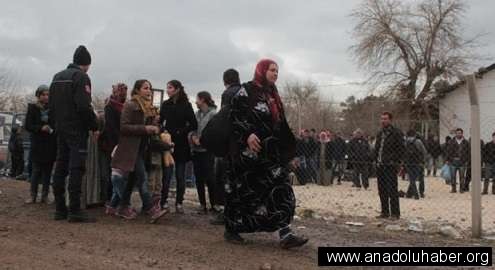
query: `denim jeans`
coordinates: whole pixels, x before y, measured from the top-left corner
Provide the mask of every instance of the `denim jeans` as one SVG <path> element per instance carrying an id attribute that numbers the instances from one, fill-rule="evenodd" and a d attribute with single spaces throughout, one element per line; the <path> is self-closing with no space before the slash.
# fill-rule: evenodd
<path id="1" fill-rule="evenodd" d="M 419 195 L 424 193 L 424 175 L 423 177 L 421 176 L 425 174 L 423 173 L 422 172 L 423 168 L 421 165 L 415 164 L 411 164 L 406 166 L 407 173 L 409 177 L 409 186 L 407 191 L 407 195 L 413 197 L 419 197 Z M 419 194 L 418 193 L 418 189 L 416 184 L 416 180 L 420 182 Z"/>
<path id="2" fill-rule="evenodd" d="M 456 180 L 457 170 L 459 173 L 460 190 L 463 190 L 465 186 L 465 181 L 466 165 L 461 162 L 462 161 L 454 160 L 451 164 L 451 182 L 452 190 L 456 191 Z"/>
<path id="3" fill-rule="evenodd" d="M 175 165 L 176 187 L 176 204 L 182 204 L 184 196 L 185 190 L 185 176 L 186 162 L 177 162 Z M 166 203 L 168 199 L 169 190 L 170 188 L 170 184 L 174 171 L 174 167 L 170 166 L 171 167 L 164 167 L 163 180 L 163 184 L 161 202 L 162 205 Z"/>
<path id="4" fill-rule="evenodd" d="M 33 199 L 36 199 L 38 192 L 38 187 L 41 182 L 42 186 L 42 197 L 45 198 L 48 196 L 51 177 L 52 175 L 53 162 L 41 163 L 37 162 L 33 162 L 32 167 L 33 165 L 32 175 L 30 180 L 31 182 L 31 195 Z"/>
<path id="5" fill-rule="evenodd" d="M 129 206 L 133 188 L 137 186 L 142 202 L 142 207 L 144 211 L 149 210 L 152 206 L 151 194 L 148 189 L 148 182 L 147 175 L 143 159 L 140 157 L 138 157 L 134 168 L 133 177 L 129 177 L 130 173 L 123 175 L 112 173 L 112 177 L 113 191 L 112 197 L 110 205 L 113 207 L 116 207 L 120 205 L 120 207 L 125 207 Z"/>

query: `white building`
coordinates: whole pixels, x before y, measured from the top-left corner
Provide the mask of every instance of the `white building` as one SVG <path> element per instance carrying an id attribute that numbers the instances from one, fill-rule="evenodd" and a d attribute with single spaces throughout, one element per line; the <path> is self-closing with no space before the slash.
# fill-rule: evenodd
<path id="1" fill-rule="evenodd" d="M 442 141 L 447 136 L 452 136 L 455 132 L 455 128 L 463 128 L 466 139 L 470 137 L 471 113 L 469 96 L 466 82 L 459 82 L 448 91 L 445 94 L 439 101 L 440 137 Z M 495 132 L 495 64 L 481 70 L 477 73 L 475 84 L 478 95 L 480 106 L 481 137 L 485 142 L 491 140 L 492 133 Z"/>

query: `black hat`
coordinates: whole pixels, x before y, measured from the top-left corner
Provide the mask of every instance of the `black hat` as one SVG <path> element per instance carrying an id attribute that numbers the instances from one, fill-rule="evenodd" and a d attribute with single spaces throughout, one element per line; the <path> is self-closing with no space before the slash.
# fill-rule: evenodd
<path id="1" fill-rule="evenodd" d="M 91 63 L 91 56 L 85 46 L 81 45 L 76 49 L 76 50 L 73 57 L 73 62 L 74 64 L 83 66 L 90 65 Z"/>

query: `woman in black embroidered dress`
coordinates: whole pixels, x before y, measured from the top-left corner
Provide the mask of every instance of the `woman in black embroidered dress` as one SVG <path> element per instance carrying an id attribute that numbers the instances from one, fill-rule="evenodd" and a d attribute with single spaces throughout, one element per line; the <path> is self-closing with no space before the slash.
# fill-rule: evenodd
<path id="1" fill-rule="evenodd" d="M 238 233 L 267 232 L 279 231 L 281 248 L 290 248 L 304 245 L 309 240 L 295 235 L 291 230 L 289 226 L 294 216 L 295 200 L 294 194 L 288 178 L 288 165 L 295 153 L 295 139 L 287 123 L 279 94 L 275 85 L 278 75 L 278 66 L 273 60 L 265 59 L 260 61 L 257 65 L 253 81 L 244 84 L 232 100 L 231 118 L 234 131 L 234 138 L 231 143 L 230 152 L 231 167 L 226 185 L 226 196 L 225 219 L 226 225 L 225 240 L 241 244 L 244 240 Z"/>

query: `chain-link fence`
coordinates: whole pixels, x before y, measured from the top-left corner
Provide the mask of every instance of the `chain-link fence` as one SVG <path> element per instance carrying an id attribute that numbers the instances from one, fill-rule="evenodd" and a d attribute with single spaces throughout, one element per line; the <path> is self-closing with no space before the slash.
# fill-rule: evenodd
<path id="1" fill-rule="evenodd" d="M 317 130 L 310 126 L 306 126 L 298 133 L 296 166 L 291 173 L 291 180 L 294 185 L 298 202 L 300 207 L 313 209 L 323 216 L 330 215 L 353 217 L 379 217 L 384 214 L 383 203 L 387 196 L 399 196 L 398 206 L 396 200 L 390 199 L 385 203 L 390 203 L 390 210 L 385 210 L 385 214 L 394 214 L 394 207 L 399 207 L 401 219 L 410 221 L 415 220 L 440 224 L 450 224 L 467 232 L 472 228 L 472 188 L 474 181 L 480 181 L 482 185 L 482 214 L 483 230 L 486 234 L 495 232 L 495 215 L 491 208 L 495 203 L 495 138 L 491 136 L 495 131 L 495 115 L 490 111 L 495 102 L 484 99 L 480 104 L 482 174 L 481 179 L 472 179 L 471 174 L 470 104 L 465 89 L 459 89 L 462 98 L 439 100 L 433 113 L 434 119 L 426 117 L 424 113 L 414 118 L 414 114 L 409 114 L 407 119 L 392 120 L 392 125 L 403 134 L 400 145 L 389 139 L 395 132 L 386 130 L 383 136 L 380 120 L 381 113 L 377 113 L 373 124 L 362 118 L 341 118 L 337 127 L 330 126 Z M 379 106 L 384 112 L 391 108 Z M 394 182 L 396 176 L 397 187 Z"/>

